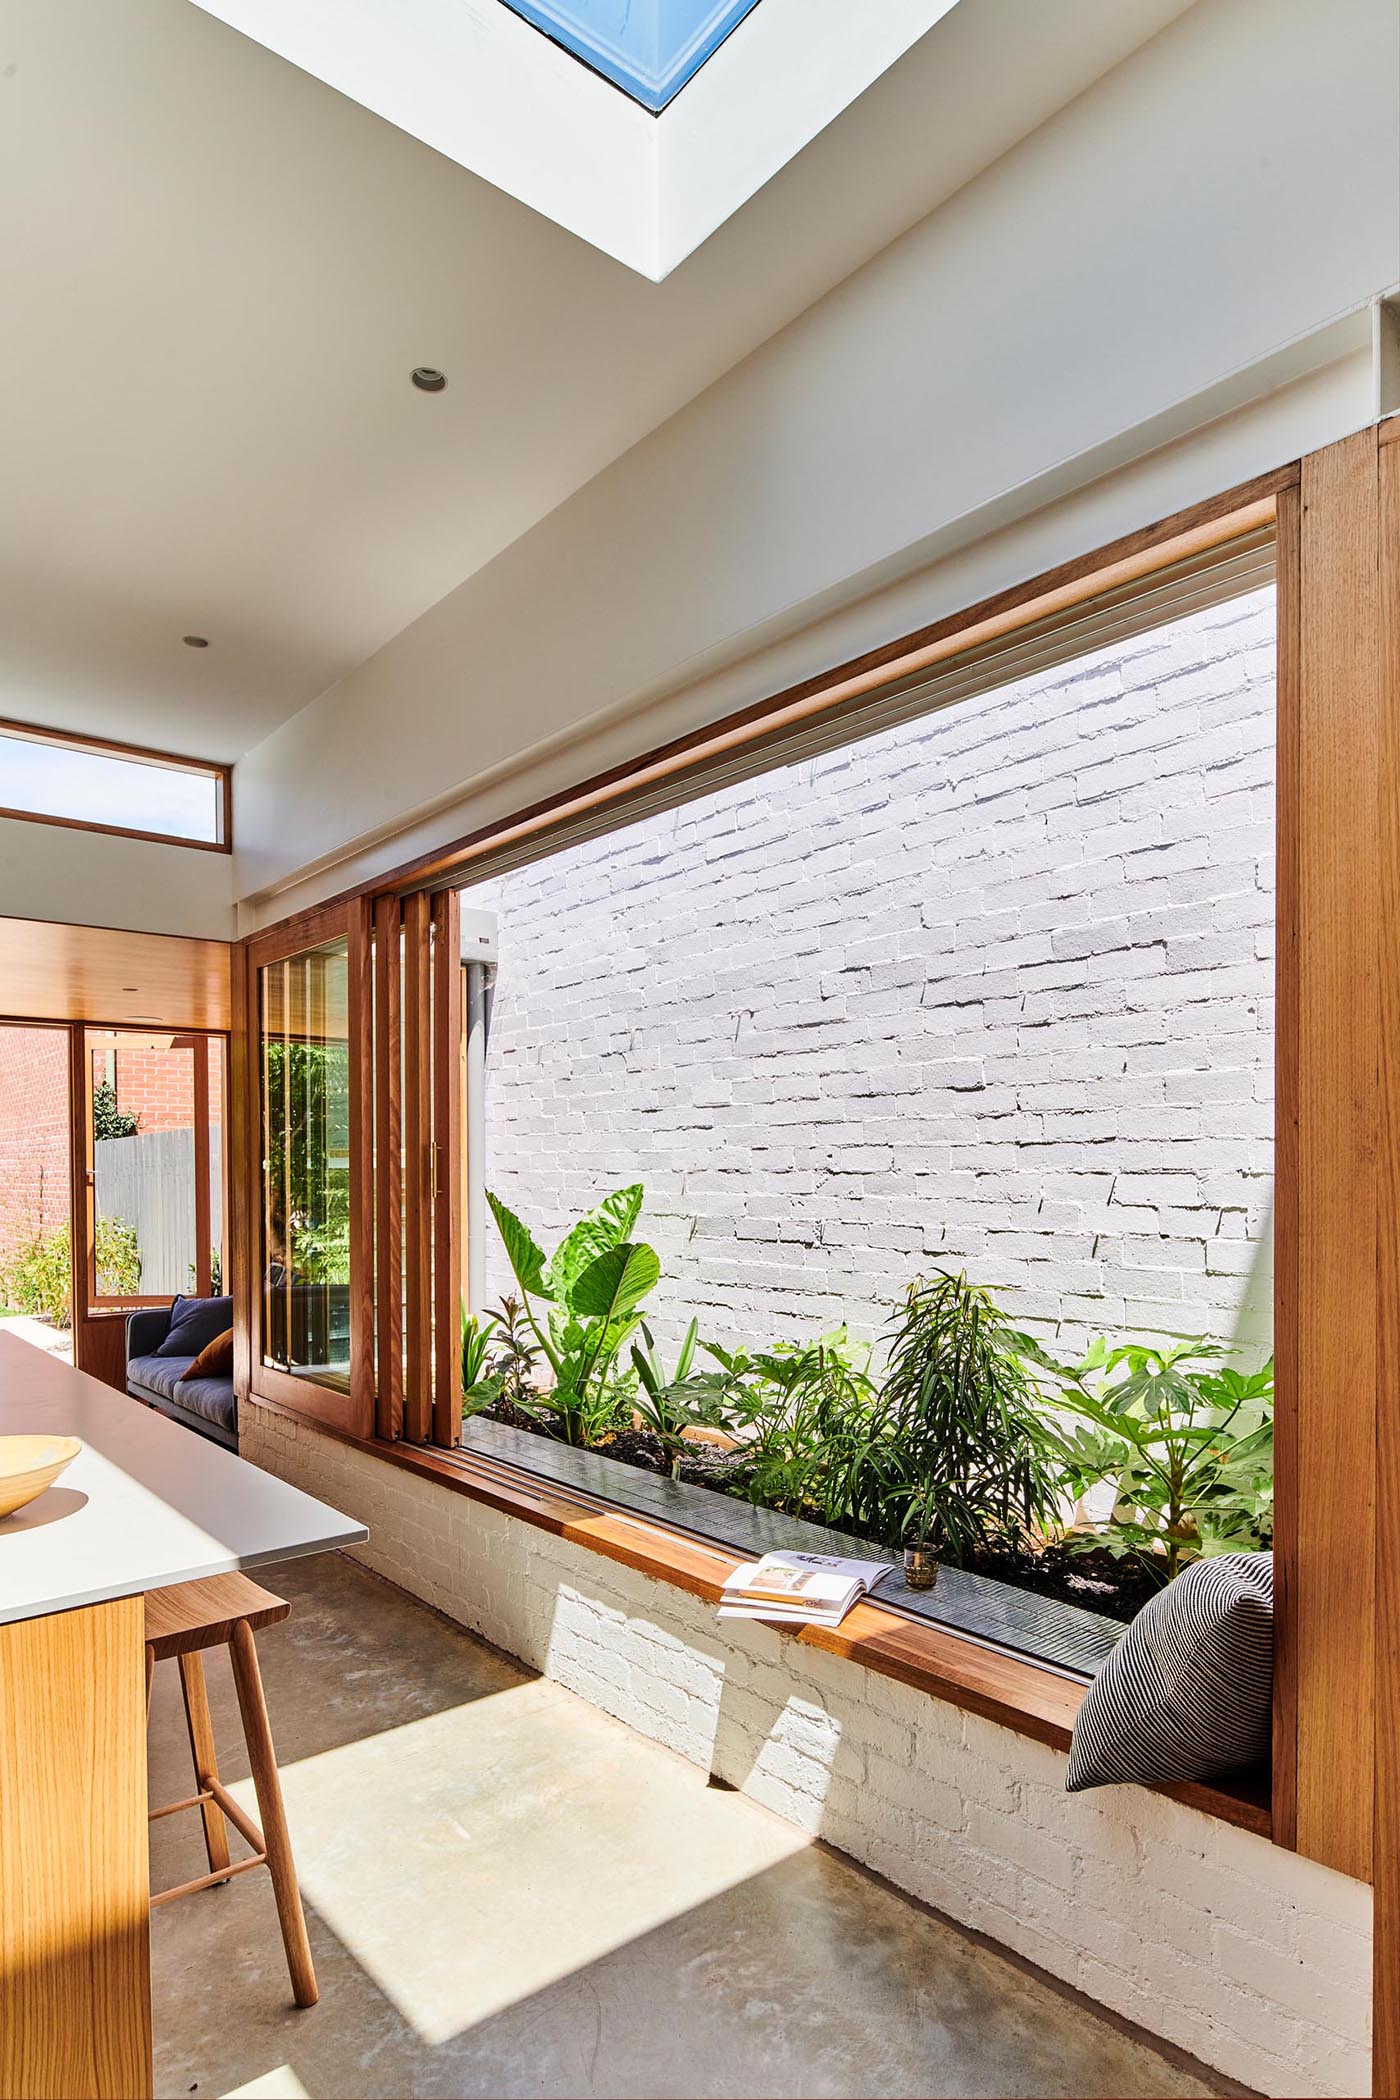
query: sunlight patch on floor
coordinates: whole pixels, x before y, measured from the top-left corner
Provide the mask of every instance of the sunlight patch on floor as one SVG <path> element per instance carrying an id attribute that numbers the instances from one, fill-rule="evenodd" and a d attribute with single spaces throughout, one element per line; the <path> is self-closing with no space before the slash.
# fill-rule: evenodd
<path id="1" fill-rule="evenodd" d="M 425 2042 L 439 2044 L 806 1848 L 805 1835 L 732 1793 L 709 1787 L 703 1772 L 630 1732 L 550 1682 L 540 1679 L 338 1747 L 283 1768 L 283 1780 L 303 1895 Z M 246 1782 L 232 1791 L 252 1809 Z"/>
<path id="2" fill-rule="evenodd" d="M 223 2095 L 223 2100 L 311 2100 L 309 2093 L 290 2065 L 283 2064 Z"/>

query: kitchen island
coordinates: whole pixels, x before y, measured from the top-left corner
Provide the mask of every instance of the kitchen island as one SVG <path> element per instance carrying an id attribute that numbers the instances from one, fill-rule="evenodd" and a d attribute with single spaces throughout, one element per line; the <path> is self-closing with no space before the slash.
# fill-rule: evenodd
<path id="1" fill-rule="evenodd" d="M 350 1545 L 368 1537 L 364 1526 L 12 1335 L 0 1335 L 0 1434 L 48 1433 L 78 1437 L 84 1447 L 52 1488 L 0 1524 L 0 2095 L 5 2100 L 120 2100 L 151 2094 L 144 1595 L 153 1589 Z"/>

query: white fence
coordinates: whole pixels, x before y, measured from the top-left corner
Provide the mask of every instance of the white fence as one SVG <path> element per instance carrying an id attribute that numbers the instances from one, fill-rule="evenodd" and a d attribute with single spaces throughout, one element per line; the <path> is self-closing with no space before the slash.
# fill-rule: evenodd
<path id="1" fill-rule="evenodd" d="M 117 1220 L 135 1229 L 141 1261 L 140 1292 L 145 1295 L 188 1293 L 195 1289 L 194 1263 L 196 1259 L 194 1133 L 187 1127 L 95 1142 L 95 1209 L 97 1220 Z M 221 1131 L 211 1129 L 211 1240 L 217 1248 L 221 1235 Z"/>

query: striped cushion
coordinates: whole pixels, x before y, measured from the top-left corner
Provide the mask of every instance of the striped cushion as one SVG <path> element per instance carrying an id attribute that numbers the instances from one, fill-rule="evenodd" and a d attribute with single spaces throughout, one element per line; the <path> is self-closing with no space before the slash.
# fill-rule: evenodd
<path id="1" fill-rule="evenodd" d="M 1270 1744 L 1273 1642 L 1271 1553 L 1221 1555 L 1195 1562 L 1144 1607 L 1094 1679 L 1075 1721 L 1066 1782 L 1069 1792 L 1104 1785 L 1193 1779 L 1251 1764 L 1267 1756 Z"/>

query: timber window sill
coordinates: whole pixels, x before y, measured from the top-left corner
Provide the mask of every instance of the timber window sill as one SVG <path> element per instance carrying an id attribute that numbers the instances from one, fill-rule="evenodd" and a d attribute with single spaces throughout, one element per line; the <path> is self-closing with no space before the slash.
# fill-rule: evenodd
<path id="1" fill-rule="evenodd" d="M 1056 1672 L 981 1645 L 965 1635 L 903 1617 L 867 1600 L 851 1609 L 839 1628 L 802 1627 L 783 1635 L 870 1668 L 1066 1753 L 1085 1686 Z M 537 1478 L 530 1478 L 493 1457 L 462 1450 L 454 1452 L 351 1436 L 321 1421 L 312 1426 L 357 1449 L 715 1605 L 740 1556 Z M 1210 1783 L 1185 1782 L 1152 1789 L 1257 1835 L 1271 1836 L 1268 1774 L 1253 1772 Z M 277 1401 L 254 1393 L 252 1403 L 291 1413 Z"/>

